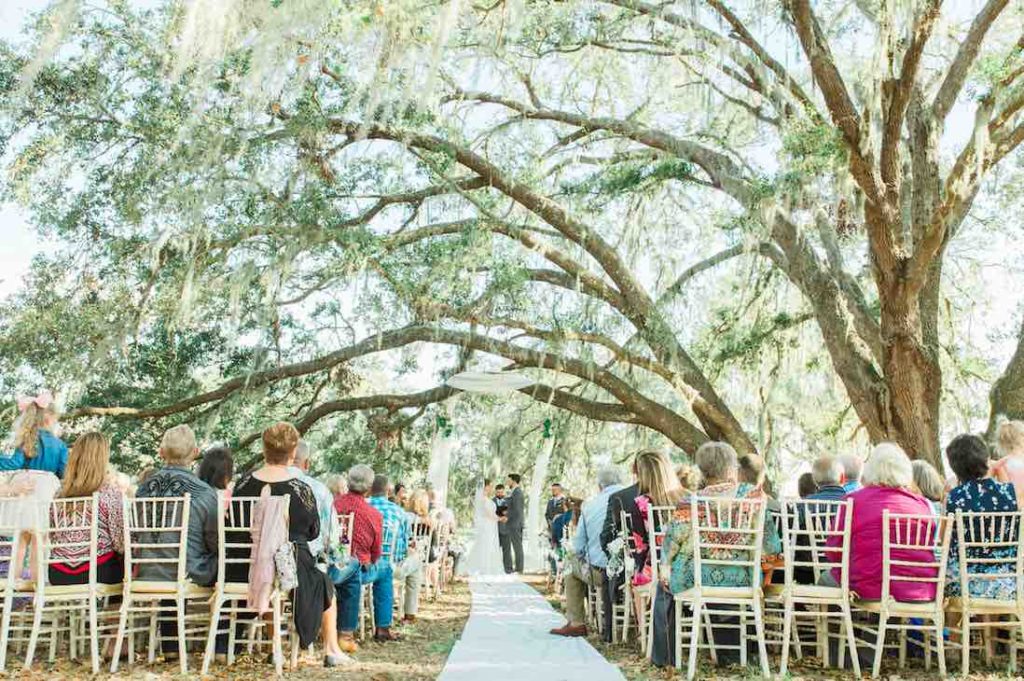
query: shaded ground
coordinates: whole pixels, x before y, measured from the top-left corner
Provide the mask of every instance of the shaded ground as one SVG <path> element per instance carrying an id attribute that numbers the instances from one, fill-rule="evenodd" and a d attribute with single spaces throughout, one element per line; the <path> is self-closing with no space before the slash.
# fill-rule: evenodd
<path id="1" fill-rule="evenodd" d="M 592 635 L 587 640 L 613 664 L 617 665 L 629 681 L 678 681 L 684 677 L 675 669 L 655 669 L 637 650 L 634 644 L 606 644 L 598 636 Z M 796 661 L 791 659 L 788 680 L 852 679 L 852 673 L 842 670 L 824 669 L 814 660 Z M 908 658 L 906 670 L 899 670 L 894 659 L 889 665 L 883 660 L 881 679 L 919 680 L 940 678 L 934 663 L 931 672 L 924 671 L 922 660 Z M 752 666 L 715 668 L 707 664 L 701 665 L 697 675 L 697 679 L 760 679 L 761 675 L 755 657 L 751 657 Z M 966 678 L 970 681 L 994 681 L 1008 679 L 1022 679 L 1021 673 L 1010 674 L 1005 667 L 1006 657 L 999 658 L 1000 668 L 986 668 L 983 657 L 975 654 L 971 661 L 971 674 Z M 563 611 L 561 599 L 549 592 L 543 578 L 527 578 L 528 582 L 545 596 L 556 610 Z M 950 677 L 965 678 L 959 675 L 959 657 L 951 654 L 947 658 L 947 672 Z M 778 657 L 769 657 L 776 678 Z M 866 670 L 864 678 L 870 678 Z"/>
<path id="2" fill-rule="evenodd" d="M 328 670 L 321 666 L 322 660 L 306 660 L 297 671 L 284 673 L 287 679 L 323 679 L 340 677 L 360 681 L 423 681 L 437 679 L 469 616 L 470 596 L 467 583 L 459 582 L 435 603 L 427 601 L 421 606 L 420 619 L 416 624 L 401 627 L 398 631 L 403 637 L 402 641 L 385 645 L 368 643 L 355 655 L 355 665 Z M 208 678 L 225 678 L 240 679 L 273 678 L 273 666 L 242 656 L 230 670 L 223 665 L 214 665 Z M 45 662 L 36 664 L 32 673 L 17 673 L 10 676 L 22 679 L 83 679 L 91 677 L 90 669 L 64 661 L 51 665 Z M 138 665 L 133 669 L 125 669 L 116 675 L 103 674 L 95 678 L 116 679 L 145 679 L 151 681 L 180 677 L 177 664 L 158 663 L 151 666 Z M 190 663 L 190 670 L 201 668 L 201 659 L 195 658 Z M 11 659 L 7 667 L 17 669 L 18 659 Z"/>

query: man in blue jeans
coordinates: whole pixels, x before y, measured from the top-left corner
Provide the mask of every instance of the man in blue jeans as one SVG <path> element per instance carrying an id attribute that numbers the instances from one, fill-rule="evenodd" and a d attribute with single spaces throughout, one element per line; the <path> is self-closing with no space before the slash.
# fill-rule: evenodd
<path id="1" fill-rule="evenodd" d="M 350 563 L 336 574 L 335 583 L 338 605 L 339 644 L 345 652 L 353 652 L 358 648 L 353 638 L 359 623 L 362 585 L 372 585 L 375 625 L 374 639 L 379 642 L 399 640 L 398 636 L 391 632 L 393 613 L 393 595 L 392 568 L 390 562 L 382 557 L 382 517 L 379 511 L 370 506 L 366 500 L 374 479 L 374 472 L 368 465 L 356 465 L 348 473 L 349 492 L 335 501 L 335 510 L 341 514 L 353 513 Z"/>

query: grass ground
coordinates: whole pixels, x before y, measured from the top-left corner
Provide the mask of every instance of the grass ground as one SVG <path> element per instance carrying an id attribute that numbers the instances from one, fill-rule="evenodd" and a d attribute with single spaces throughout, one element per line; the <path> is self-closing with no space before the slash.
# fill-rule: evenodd
<path id="1" fill-rule="evenodd" d="M 597 650 L 620 669 L 628 681 L 681 681 L 681 673 L 674 669 L 657 669 L 650 665 L 646 658 L 638 652 L 634 644 L 607 644 L 593 634 L 587 639 Z M 849 671 L 822 668 L 815 660 L 791 661 L 787 678 L 796 681 L 843 679 L 853 678 Z M 762 678 L 755 657 L 751 657 L 751 665 L 717 668 L 702 663 L 697 676 L 701 680 L 747 679 L 752 680 Z M 936 668 L 925 673 L 922 660 L 908 660 L 907 669 L 899 670 L 896 665 L 883 663 L 881 678 L 886 679 L 915 680 L 940 679 Z M 965 681 L 998 681 L 1024 678 L 1021 673 L 1010 674 L 1008 669 L 986 668 L 982 657 L 976 656 L 971 660 L 972 672 Z M 543 577 L 533 577 L 526 580 L 544 596 L 556 610 L 562 611 L 562 598 L 549 592 Z M 949 655 L 947 672 L 951 677 L 959 673 L 959 658 Z M 777 670 L 778 657 L 772 657 L 770 662 Z M 1006 658 L 1001 657 L 999 662 L 1005 666 Z"/>
<path id="2" fill-rule="evenodd" d="M 386 644 L 367 643 L 354 656 L 354 664 L 341 668 L 323 669 L 321 659 L 304 661 L 298 670 L 284 673 L 285 679 L 326 679 L 342 676 L 348 681 L 424 681 L 437 679 L 469 616 L 470 594 L 466 582 L 458 582 L 435 602 L 426 601 L 422 604 L 417 623 L 396 629 L 403 637 L 402 641 Z M 33 672 L 12 674 L 16 678 L 33 680 L 62 680 L 93 678 L 89 669 L 61 660 L 51 666 L 45 662 L 35 664 Z M 263 662 L 243 656 L 229 669 L 222 664 L 213 666 L 209 679 L 242 679 L 273 678 L 273 667 Z M 143 679 L 147 681 L 180 678 L 177 664 L 159 662 L 151 666 L 140 665 L 114 675 L 102 674 L 97 678 L 112 679 Z M 190 661 L 190 669 L 198 670 L 202 661 L 197 656 Z"/>

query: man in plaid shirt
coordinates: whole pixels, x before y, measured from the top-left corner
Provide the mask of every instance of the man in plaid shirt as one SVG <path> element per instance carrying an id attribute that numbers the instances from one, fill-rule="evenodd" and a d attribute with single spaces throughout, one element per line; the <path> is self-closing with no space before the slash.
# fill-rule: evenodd
<path id="1" fill-rule="evenodd" d="M 397 504 L 387 499 L 387 489 L 390 481 L 387 476 L 378 474 L 374 478 L 368 503 L 373 508 L 380 512 L 383 520 L 383 527 L 385 550 L 390 552 L 390 561 L 393 567 L 401 564 L 405 559 L 408 551 L 409 539 L 409 525 L 407 513 Z"/>

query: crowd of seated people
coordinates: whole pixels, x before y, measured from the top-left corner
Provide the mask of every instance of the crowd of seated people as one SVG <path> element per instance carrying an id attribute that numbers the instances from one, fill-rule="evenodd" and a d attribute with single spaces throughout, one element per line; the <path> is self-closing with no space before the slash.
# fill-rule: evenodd
<path id="1" fill-rule="evenodd" d="M 355 465 L 347 474 L 320 481 L 311 472 L 311 449 L 292 424 L 278 423 L 262 432 L 262 464 L 236 478 L 233 453 L 227 447 L 213 447 L 201 453 L 193 430 L 184 424 L 165 431 L 158 448 L 159 466 L 146 469 L 134 488 L 112 467 L 110 439 L 98 432 L 83 433 L 69 449 L 60 438 L 56 411 L 48 394 L 19 402 L 16 448 L 0 458 L 0 470 L 13 471 L 0 484 L 0 495 L 19 505 L 59 499 L 97 496 L 97 546 L 95 572 L 99 584 L 121 584 L 125 578 L 125 500 L 190 496 L 190 506 L 185 559 L 188 581 L 207 588 L 221 581 L 253 583 L 249 565 L 232 561 L 249 557 L 247 548 L 232 548 L 232 537 L 227 538 L 229 561 L 223 575 L 218 574 L 219 517 L 228 514 L 232 498 L 287 498 L 287 527 L 282 517 L 282 536 L 293 548 L 296 587 L 290 595 L 293 626 L 303 649 L 319 642 L 325 666 L 339 666 L 358 647 L 354 635 L 359 622 L 363 586 L 373 584 L 374 640 L 385 643 L 401 638 L 392 628 L 393 576 L 402 578 L 405 622 L 416 622 L 423 574 L 430 574 L 418 559 L 421 554 L 436 568 L 439 558 L 438 532 L 431 532 L 430 551 L 418 552 L 410 530 L 414 522 L 451 529 L 453 515 L 431 507 L 426 489 L 410 491 L 400 484 L 395 500 L 387 499 L 388 479 L 364 465 Z M 91 504 L 54 506 L 53 515 L 39 520 L 55 529 L 54 542 L 73 545 L 55 551 L 44 574 L 48 584 L 56 586 L 88 584 L 90 567 L 89 530 L 81 530 L 83 514 L 91 514 Z M 175 582 L 172 563 L 140 563 L 133 577 L 136 581 Z M 172 616 L 160 620 L 164 655 L 177 655 L 176 624 Z M 38 574 L 34 552 L 24 546 L 9 564 L 23 566 L 25 578 Z M 177 557 L 178 544 L 148 549 L 148 557 Z M 353 514 L 350 536 L 341 536 L 337 521 L 339 514 Z M 384 555 L 384 526 L 393 528 L 388 554 Z M 25 545 L 32 541 L 31 523 L 26 523 Z M 226 639 L 217 641 L 218 652 L 225 651 Z"/>
<path id="2" fill-rule="evenodd" d="M 771 516 L 780 503 L 768 494 L 762 459 L 755 455 L 741 456 L 727 443 L 712 442 L 702 445 L 693 456 L 694 465 L 684 464 L 673 470 L 669 455 L 648 449 L 633 457 L 633 485 L 622 487 L 614 469 L 599 471 L 597 494 L 584 503 L 569 560 L 574 566 L 565 582 L 567 624 L 550 632 L 562 636 L 587 636 L 584 605 L 591 587 L 601 593 L 605 604 L 622 598 L 624 580 L 630 580 L 634 593 L 642 593 L 651 576 L 648 507 L 676 507 L 667 526 L 654 528 L 665 536 L 660 547 L 659 583 L 653 585 L 654 614 L 651 660 L 657 666 L 673 665 L 674 596 L 694 586 L 692 499 L 764 499 L 766 511 L 762 543 L 762 578 L 767 582 L 782 575 L 782 544 L 778 525 Z M 858 598 L 868 601 L 881 597 L 883 577 L 883 513 L 910 514 L 926 517 L 972 513 L 1017 512 L 1024 485 L 1024 423 L 1011 421 L 998 426 L 994 450 L 977 435 L 960 435 L 947 444 L 944 459 L 954 477 L 948 482 L 927 460 L 912 460 L 896 443 L 879 443 L 864 459 L 853 453 L 820 456 L 797 481 L 796 492 L 805 503 L 852 500 L 852 512 L 848 518 L 838 513 L 833 529 L 850 528 L 849 585 Z M 1017 555 L 1012 536 L 993 538 L 999 546 L 972 546 L 969 575 L 981 572 L 997 573 L 1006 577 L 967 580 L 972 597 L 1014 601 L 1017 580 L 1005 561 L 994 560 Z M 891 580 L 891 597 L 897 600 L 926 601 L 937 598 L 935 583 L 913 579 L 938 577 L 932 550 L 894 548 L 892 576 L 912 578 Z M 749 586 L 752 575 L 749 569 L 703 566 L 701 586 Z M 944 597 L 959 597 L 962 585 L 957 537 L 953 531 L 945 573 Z M 794 570 L 793 579 L 799 583 L 836 586 L 840 577 L 838 566 L 816 577 L 812 569 Z M 824 557 L 837 562 L 840 534 L 829 537 Z M 623 574 L 621 553 L 632 551 L 633 573 Z M 610 607 L 605 607 L 601 628 L 606 640 L 610 640 Z M 1016 533 L 1016 526 L 1008 523 L 1003 532 Z"/>

